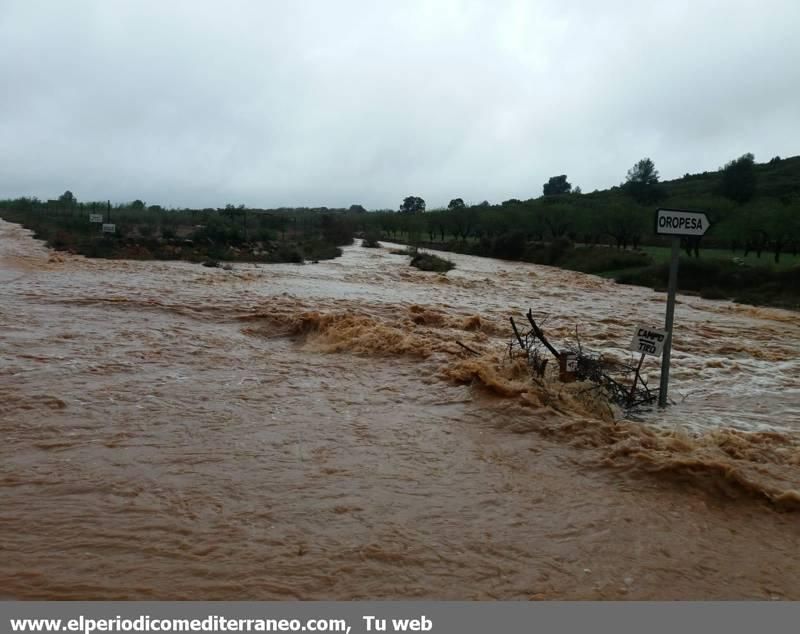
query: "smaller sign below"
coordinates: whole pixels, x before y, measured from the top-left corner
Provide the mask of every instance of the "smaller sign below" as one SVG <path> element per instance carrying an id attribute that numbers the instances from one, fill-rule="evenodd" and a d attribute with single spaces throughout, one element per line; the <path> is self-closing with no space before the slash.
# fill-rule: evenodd
<path id="1" fill-rule="evenodd" d="M 635 328 L 633 339 L 629 346 L 629 350 L 643 354 L 658 356 L 662 355 L 663 346 L 667 336 L 667 331 L 639 326 Z"/>
<path id="2" fill-rule="evenodd" d="M 578 361 L 576 353 L 562 353 L 559 358 L 560 366 L 560 380 L 563 382 L 574 382 L 576 379 L 576 373 L 578 369 Z"/>
<path id="3" fill-rule="evenodd" d="M 116 229 L 115 224 L 109 224 L 107 223 L 102 225 L 102 232 L 105 233 L 115 233 Z"/>
<path id="4" fill-rule="evenodd" d="M 662 209 L 657 209 L 656 222 L 656 233 L 662 235 L 687 236 L 703 236 L 711 225 L 705 213 L 694 211 L 674 209 Z"/>
<path id="5" fill-rule="evenodd" d="M 102 223 L 103 221 L 103 215 L 101 214 L 90 214 L 89 217 L 89 221 L 92 223 Z"/>

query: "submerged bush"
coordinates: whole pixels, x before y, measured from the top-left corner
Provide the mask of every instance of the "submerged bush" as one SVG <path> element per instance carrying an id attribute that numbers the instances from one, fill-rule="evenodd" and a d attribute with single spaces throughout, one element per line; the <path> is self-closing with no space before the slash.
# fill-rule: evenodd
<path id="1" fill-rule="evenodd" d="M 435 255 L 426 253 L 418 253 L 413 256 L 410 264 L 418 269 L 426 271 L 440 272 L 444 273 L 454 268 L 455 266 L 453 262 Z"/>
<path id="2" fill-rule="evenodd" d="M 379 240 L 381 235 L 376 231 L 368 231 L 365 236 L 362 240 L 361 246 L 367 248 L 380 248 L 381 246 Z"/>

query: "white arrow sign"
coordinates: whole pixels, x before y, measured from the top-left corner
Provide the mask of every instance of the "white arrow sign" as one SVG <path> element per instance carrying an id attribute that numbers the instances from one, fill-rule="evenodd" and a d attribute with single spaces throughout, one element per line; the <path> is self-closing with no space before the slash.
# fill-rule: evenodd
<path id="1" fill-rule="evenodd" d="M 674 209 L 658 209 L 656 217 L 656 233 L 664 235 L 685 236 L 703 236 L 709 228 L 710 223 L 705 213 L 701 212 L 690 211 Z"/>

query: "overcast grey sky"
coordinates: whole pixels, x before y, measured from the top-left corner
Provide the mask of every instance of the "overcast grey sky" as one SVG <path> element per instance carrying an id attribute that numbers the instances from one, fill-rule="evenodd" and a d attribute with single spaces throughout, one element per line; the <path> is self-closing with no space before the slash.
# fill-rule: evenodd
<path id="1" fill-rule="evenodd" d="M 219 206 L 229 202 L 257 207 L 365 204 L 369 208 L 397 208 L 405 195 L 421 195 L 432 209 L 457 196 L 475 202 L 539 196 L 548 176 L 564 173 L 585 191 L 621 183 L 628 168 L 645 155 L 653 158 L 664 179 L 715 168 L 750 150 L 758 161 L 798 154 L 800 135 L 800 0 L 710 1 L 429 0 L 212 1 L 198 0 L 0 0 L 0 197 L 35 195 L 46 200 L 70 188 L 79 199 L 140 199 L 169 206 Z"/>

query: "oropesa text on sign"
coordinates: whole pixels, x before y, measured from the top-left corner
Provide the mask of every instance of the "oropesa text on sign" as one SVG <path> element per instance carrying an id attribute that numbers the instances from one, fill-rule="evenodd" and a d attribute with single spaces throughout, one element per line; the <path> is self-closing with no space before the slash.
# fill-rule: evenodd
<path id="1" fill-rule="evenodd" d="M 702 218 L 698 217 L 684 217 L 680 216 L 676 217 L 665 215 L 659 218 L 659 227 L 662 228 L 682 230 L 686 229 L 697 230 L 701 230 L 704 228 Z"/>
<path id="2" fill-rule="evenodd" d="M 705 213 L 681 210 L 667 209 L 658 209 L 656 217 L 656 234 L 683 236 L 701 236 L 705 234 L 709 227 L 710 223 Z"/>

